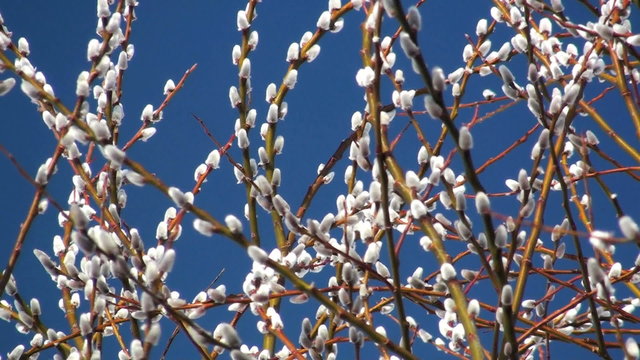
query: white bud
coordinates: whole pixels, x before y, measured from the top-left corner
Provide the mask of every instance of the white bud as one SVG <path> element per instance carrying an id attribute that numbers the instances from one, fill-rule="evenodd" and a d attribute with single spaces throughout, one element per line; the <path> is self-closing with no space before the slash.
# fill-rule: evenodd
<path id="1" fill-rule="evenodd" d="M 295 87 L 297 80 L 298 72 L 296 69 L 292 69 L 286 74 L 284 79 L 283 82 L 284 84 L 287 88 L 292 89 Z"/>
<path id="2" fill-rule="evenodd" d="M 460 220 L 456 220 L 454 223 L 454 226 L 457 232 L 461 239 L 466 240 L 468 240 L 473 235 L 469 227 L 464 222 Z M 461 211 L 463 210 L 459 210 L 459 204 L 465 203 L 461 201 L 457 201 L 456 204 L 457 208 L 456 209 L 457 211 Z M 460 194 L 462 193 L 458 193 L 456 194 Z"/>
<path id="3" fill-rule="evenodd" d="M 123 170 L 123 174 L 127 181 L 132 184 L 138 186 L 143 186 L 145 181 L 143 176 L 133 171 L 124 169 L 126 170 Z"/>
<path id="4" fill-rule="evenodd" d="M 277 93 L 276 86 L 274 83 L 270 83 L 267 88 L 266 90 L 266 94 L 265 99 L 267 103 L 270 103 L 275 97 Z"/>
<path id="5" fill-rule="evenodd" d="M 229 98 L 232 108 L 234 108 L 239 104 L 241 103 L 241 99 L 238 90 L 235 86 L 231 86 L 229 90 Z"/>
<path id="6" fill-rule="evenodd" d="M 282 135 L 278 135 L 280 136 L 277 136 L 274 142 L 274 150 L 276 153 L 277 154 L 281 154 L 283 149 L 284 143 L 284 138 Z"/>
<path id="7" fill-rule="evenodd" d="M 87 53 L 87 60 L 92 61 L 96 60 L 100 53 L 100 47 L 101 45 L 98 39 L 91 39 L 88 44 Z"/>
<path id="8" fill-rule="evenodd" d="M 434 90 L 440 92 L 444 90 L 445 86 L 445 80 L 444 71 L 439 67 L 434 67 L 432 71 L 432 82 Z"/>
<path id="9" fill-rule="evenodd" d="M 122 16 L 119 12 L 114 12 L 111 16 L 105 28 L 106 32 L 112 34 L 116 33 L 120 29 L 120 25 Z"/>
<path id="10" fill-rule="evenodd" d="M 359 86 L 364 87 L 368 87 L 372 85 L 375 79 L 375 73 L 371 67 L 368 66 L 366 67 L 358 70 L 357 74 L 356 75 L 356 80 Z"/>
<path id="11" fill-rule="evenodd" d="M 508 236 L 506 227 L 502 224 L 496 228 L 495 233 L 495 243 L 497 247 L 501 248 L 506 246 L 507 244 L 507 238 Z"/>
<path id="12" fill-rule="evenodd" d="M 225 223 L 232 233 L 237 234 L 242 233 L 243 229 L 243 227 L 241 221 L 236 217 L 232 215 L 227 215 L 225 218 Z"/>
<path id="13" fill-rule="evenodd" d="M 240 46 L 236 44 L 232 49 L 232 62 L 234 65 L 238 65 L 240 57 L 241 57 L 241 48 Z"/>
<path id="14" fill-rule="evenodd" d="M 593 145 L 594 146 L 599 144 L 599 140 L 593 132 L 589 130 L 587 130 L 585 135 L 587 144 L 589 145 Z"/>
<path id="15" fill-rule="evenodd" d="M 279 187 L 281 183 L 281 172 L 279 168 L 275 168 L 273 172 L 272 181 L 271 179 L 272 186 L 277 187 Z"/>
<path id="16" fill-rule="evenodd" d="M 101 148 L 103 155 L 107 160 L 111 161 L 112 165 L 116 166 L 120 166 L 124 161 L 126 157 L 125 152 L 119 149 L 115 145 L 108 144 Z"/>
<path id="17" fill-rule="evenodd" d="M 226 286 L 224 285 L 219 285 L 217 288 L 213 289 L 208 289 L 207 291 L 207 295 L 216 303 L 224 303 L 226 299 Z"/>
<path id="18" fill-rule="evenodd" d="M 463 60 L 464 62 L 468 62 L 474 55 L 474 50 L 472 45 L 471 44 L 467 44 L 463 49 L 463 56 L 462 54 Z"/>
<path id="19" fill-rule="evenodd" d="M 135 53 L 135 47 L 132 43 L 128 44 L 126 50 L 127 58 L 130 62 L 133 57 Z"/>
<path id="20" fill-rule="evenodd" d="M 163 93 L 165 95 L 167 95 L 174 91 L 176 86 L 175 85 L 174 81 L 172 79 L 168 79 L 170 80 L 167 80 L 164 86 Z"/>
<path id="21" fill-rule="evenodd" d="M 29 44 L 26 38 L 22 37 L 18 39 L 18 48 L 19 52 L 25 56 L 27 56 L 30 54 L 29 45 Z"/>
<path id="22" fill-rule="evenodd" d="M 456 83 L 460 81 L 465 72 L 465 69 L 463 68 L 458 68 L 447 76 L 448 81 L 451 83 Z"/>
<path id="23" fill-rule="evenodd" d="M 456 271 L 452 264 L 448 263 L 443 263 L 440 268 L 440 272 L 444 280 L 447 281 L 455 279 L 456 275 Z"/>
<path id="24" fill-rule="evenodd" d="M 167 192 L 168 195 L 175 204 L 180 207 L 184 207 L 188 202 L 187 198 L 183 192 L 179 189 L 175 187 L 170 187 Z"/>
<path id="25" fill-rule="evenodd" d="M 427 213 L 427 209 L 425 205 L 421 200 L 415 199 L 413 200 L 412 200 L 410 208 L 411 208 L 411 214 L 414 219 L 419 219 L 426 215 Z"/>
<path id="26" fill-rule="evenodd" d="M 238 31 L 242 31 L 245 30 L 250 27 L 250 24 L 247 18 L 246 12 L 244 10 L 240 10 L 237 14 L 237 27 Z"/>
<path id="27" fill-rule="evenodd" d="M 247 42 L 250 49 L 254 50 L 257 46 L 259 42 L 259 35 L 258 31 L 253 30 L 249 35 L 249 38 Z M 254 9 L 254 13 L 255 15 L 255 11 Z"/>
<path id="28" fill-rule="evenodd" d="M 368 246 L 363 259 L 364 262 L 370 264 L 376 263 L 378 261 L 381 248 L 381 243 L 379 242 L 373 242 L 368 245 Z"/>
<path id="29" fill-rule="evenodd" d="M 466 126 L 462 126 L 460 129 L 459 136 L 459 145 L 462 150 L 465 151 L 471 150 L 473 147 L 473 138 L 470 132 Z"/>
<path id="30" fill-rule="evenodd" d="M 618 223 L 622 233 L 625 237 L 625 238 L 629 240 L 633 240 L 637 238 L 640 233 L 638 225 L 629 215 L 625 215 L 618 218 Z"/>
<path id="31" fill-rule="evenodd" d="M 430 95 L 426 95 L 424 99 L 424 104 L 426 109 L 429 114 L 433 119 L 438 119 L 441 115 L 442 117 L 443 110 L 436 102 L 434 98 Z"/>
<path id="32" fill-rule="evenodd" d="M 511 285 L 507 284 L 502 287 L 501 296 L 501 302 L 503 306 L 509 306 L 512 304 L 513 298 L 513 291 Z"/>
<path id="33" fill-rule="evenodd" d="M 247 133 L 245 129 L 240 129 L 237 134 L 238 146 L 241 149 L 246 149 L 249 147 L 250 143 Z"/>
<path id="34" fill-rule="evenodd" d="M 207 236 L 212 236 L 215 230 L 215 228 L 212 224 L 207 221 L 206 221 L 196 218 L 194 221 L 193 225 L 195 230 L 197 231 L 201 234 Z"/>
<path id="35" fill-rule="evenodd" d="M 398 84 L 403 84 L 404 82 L 404 74 L 402 70 L 401 69 L 397 69 L 394 75 L 395 77 L 395 82 Z"/>
<path id="36" fill-rule="evenodd" d="M 530 189 L 530 184 L 528 175 L 525 169 L 520 169 L 518 176 L 518 182 L 519 188 L 525 191 L 531 190 Z"/>
<path id="37" fill-rule="evenodd" d="M 476 35 L 478 36 L 482 36 L 486 34 L 487 32 L 487 20 L 483 18 L 479 20 L 476 26 Z"/>
<path id="38" fill-rule="evenodd" d="M 478 50 L 483 57 L 486 57 L 487 55 L 487 54 L 491 48 L 491 44 L 492 44 L 490 40 L 485 40 L 478 48 Z"/>
<path id="39" fill-rule="evenodd" d="M 1 32 L 0 33 L 0 50 L 5 51 L 11 42 L 11 40 L 8 36 Z M 2 24 L 1 20 L 0 23 L 1 24 Z"/>
<path id="40" fill-rule="evenodd" d="M 97 226 L 94 226 L 87 232 L 89 236 L 104 253 L 111 256 L 116 256 L 120 250 L 118 245 L 114 240 L 111 233 L 101 229 Z"/>
<path id="41" fill-rule="evenodd" d="M 278 105 L 274 103 L 271 103 L 269 107 L 267 114 L 267 123 L 276 123 L 278 120 Z"/>
<path id="42" fill-rule="evenodd" d="M 626 42 L 630 45 L 635 46 L 640 46 L 640 34 L 635 34 L 637 35 L 632 35 L 626 38 Z"/>
<path id="43" fill-rule="evenodd" d="M 288 62 L 292 62 L 298 60 L 299 56 L 300 48 L 298 43 L 294 41 L 289 47 L 287 53 L 286 61 Z"/>
<path id="44" fill-rule="evenodd" d="M 9 353 L 7 355 L 7 359 L 10 360 L 17 360 L 21 358 L 23 354 L 25 349 L 24 345 L 18 345 Z"/>
<path id="45" fill-rule="evenodd" d="M 214 169 L 215 169 L 219 168 L 220 158 L 220 153 L 217 149 L 210 152 L 205 161 L 205 164 L 212 167 Z"/>
<path id="46" fill-rule="evenodd" d="M 461 87 L 459 83 L 454 83 L 452 87 L 452 96 L 457 97 L 459 97 L 461 94 Z"/>
<path id="47" fill-rule="evenodd" d="M 268 261 L 269 257 L 267 253 L 262 249 L 254 245 L 252 245 L 247 248 L 247 251 L 249 256 L 253 261 L 263 265 Z"/>
<path id="48" fill-rule="evenodd" d="M 17 81 L 13 78 L 8 78 L 8 79 L 0 81 L 0 96 L 6 95 L 9 91 L 10 92 L 15 85 Z"/>
<path id="49" fill-rule="evenodd" d="M 232 348 L 239 348 L 242 343 L 234 327 L 229 324 L 225 323 L 221 323 L 214 329 L 213 336 L 220 339 L 225 344 Z"/>
<path id="50" fill-rule="evenodd" d="M 324 11 L 320 16 L 316 24 L 319 29 L 325 30 L 325 31 L 330 29 L 331 17 L 331 15 L 329 11 Z"/>
<path id="51" fill-rule="evenodd" d="M 627 354 L 629 355 L 630 359 L 638 359 L 640 356 L 640 349 L 636 341 L 633 337 L 629 337 L 625 342 L 625 349 Z"/>
<path id="52" fill-rule="evenodd" d="M 613 39 L 613 29 L 609 26 L 601 23 L 597 23 L 596 25 L 595 23 L 594 29 L 603 39 L 608 41 Z"/>
<path id="53" fill-rule="evenodd" d="M 249 58 L 245 58 L 243 61 L 238 74 L 240 78 L 246 79 L 250 77 L 251 73 L 251 62 Z"/>
<path id="54" fill-rule="evenodd" d="M 564 10 L 564 7 L 562 3 L 562 0 L 551 0 L 552 9 L 556 12 L 560 12 Z"/>
<path id="55" fill-rule="evenodd" d="M 514 76 L 513 75 L 506 65 L 500 65 L 499 68 L 499 72 L 502 79 L 503 83 L 508 84 L 512 84 L 515 80 Z"/>
<path id="56" fill-rule="evenodd" d="M 423 146 L 421 146 L 420 150 L 419 148 L 418 156 L 417 161 L 418 159 L 418 164 L 423 165 L 421 164 L 426 164 L 429 160 L 429 155 L 427 149 Z"/>
<path id="57" fill-rule="evenodd" d="M 549 129 L 546 128 L 541 131 L 537 144 L 539 145 L 540 149 L 545 149 L 549 147 L 550 139 L 550 133 Z"/>
<path id="58" fill-rule="evenodd" d="M 370 197 L 372 202 L 380 202 L 382 194 L 381 193 L 381 186 L 380 182 L 376 181 L 372 181 L 369 188 Z"/>
<path id="59" fill-rule="evenodd" d="M 351 128 L 354 132 L 363 122 L 362 114 L 358 111 L 357 111 L 353 113 L 351 120 Z"/>
<path id="60" fill-rule="evenodd" d="M 175 262 L 175 259 L 176 253 L 174 249 L 169 249 L 167 250 L 166 250 L 159 265 L 159 270 L 166 273 L 171 272 L 172 269 Z"/>
<path id="61" fill-rule="evenodd" d="M 418 47 L 411 38 L 410 35 L 405 32 L 401 32 L 400 37 L 400 44 L 405 54 L 408 58 L 413 58 L 419 55 L 420 54 L 420 50 Z"/>
<path id="62" fill-rule="evenodd" d="M 609 271 L 608 276 L 610 279 L 614 279 L 620 277 L 621 275 L 622 268 L 621 263 L 617 262 L 613 264 L 612 265 Z"/>
<path id="63" fill-rule="evenodd" d="M 467 308 L 467 310 L 470 316 L 475 317 L 479 315 L 480 311 L 480 305 L 478 300 L 477 299 L 473 299 L 469 301 Z"/>
<path id="64" fill-rule="evenodd" d="M 500 48 L 497 54 L 498 58 L 502 61 L 506 61 L 508 58 L 511 52 L 511 47 L 510 43 L 506 42 L 500 47 Z"/>
<path id="65" fill-rule="evenodd" d="M 98 0 L 97 5 L 97 16 L 101 18 L 105 18 L 109 16 L 111 13 L 109 7 L 108 0 Z"/>
<path id="66" fill-rule="evenodd" d="M 422 22 L 421 15 L 418 8 L 416 6 L 412 6 L 408 9 L 407 16 L 407 21 L 414 32 L 415 31 L 420 31 Z"/>
<path id="67" fill-rule="evenodd" d="M 456 211 L 465 211 L 466 209 L 466 199 L 464 193 L 465 192 L 459 191 L 454 193 L 455 199 L 456 204 L 455 202 Z"/>
<path id="68" fill-rule="evenodd" d="M 581 86 L 579 83 L 572 83 L 574 84 L 569 84 L 565 89 L 565 93 L 563 97 L 563 101 L 567 103 L 569 105 L 573 105 L 575 101 L 577 101 L 580 94 Z"/>
<path id="69" fill-rule="evenodd" d="M 278 194 L 273 197 L 272 202 L 273 200 L 273 205 L 277 212 L 281 215 L 283 215 L 290 211 L 290 207 L 284 198 L 279 194 Z"/>
<path id="70" fill-rule="evenodd" d="M 148 141 L 152 136 L 156 134 L 157 129 L 153 127 L 149 127 L 147 128 L 146 128 L 141 131 L 141 135 L 140 140 L 144 142 Z"/>
<path id="71" fill-rule="evenodd" d="M 604 272 L 595 258 L 589 258 L 587 263 L 587 267 L 588 271 L 590 277 L 594 283 L 601 283 L 605 280 L 605 276 Z"/>
<path id="72" fill-rule="evenodd" d="M 320 45 L 316 44 L 314 44 L 307 50 L 306 55 L 306 60 L 309 62 L 311 62 L 315 60 L 319 54 L 321 49 Z"/>
<path id="73" fill-rule="evenodd" d="M 152 323 L 146 336 L 144 340 L 145 342 L 153 345 L 157 345 L 161 335 L 161 328 L 159 323 Z"/>
<path id="74" fill-rule="evenodd" d="M 475 201 L 477 212 L 480 214 L 487 214 L 491 211 L 489 198 L 485 193 L 480 191 L 480 192 L 476 193 Z"/>
<path id="75" fill-rule="evenodd" d="M 412 106 L 412 102 L 415 94 L 415 90 L 402 90 L 400 93 L 400 104 L 402 109 L 406 111 L 410 110 Z"/>
<path id="76" fill-rule="evenodd" d="M 427 236 L 423 236 L 419 241 L 420 244 L 424 251 L 428 252 L 431 250 L 432 242 L 431 238 Z"/>
<path id="77" fill-rule="evenodd" d="M 394 0 L 383 0 L 382 3 L 384 7 L 384 9 L 387 15 L 391 18 L 395 17 L 397 13 L 397 9 Z"/>
<path id="78" fill-rule="evenodd" d="M 141 114 L 141 120 L 147 122 L 151 122 L 153 119 L 153 111 L 154 113 L 153 106 L 150 104 L 149 104 L 145 106 Z"/>

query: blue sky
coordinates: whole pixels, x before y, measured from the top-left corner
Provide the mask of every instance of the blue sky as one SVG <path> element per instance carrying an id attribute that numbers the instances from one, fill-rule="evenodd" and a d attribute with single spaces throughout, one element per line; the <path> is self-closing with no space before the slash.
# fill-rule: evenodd
<path id="1" fill-rule="evenodd" d="M 159 176 L 166 184 L 189 190 L 193 185 L 193 172 L 214 146 L 191 115 L 201 117 L 215 137 L 224 142 L 231 136 L 237 112 L 229 106 L 228 88 L 237 84 L 237 69 L 231 62 L 231 48 L 241 40 L 236 28 L 236 12 L 246 4 L 240 1 L 188 1 L 183 3 L 142 0 L 138 9 L 131 40 L 137 50 L 126 74 L 123 87 L 126 118 L 121 132 L 126 140 L 140 127 L 139 116 L 145 104 L 159 105 L 164 98 L 162 92 L 165 81 L 170 78 L 176 81 L 196 62 L 198 67 L 165 111 L 156 135 L 148 142 L 135 145 L 128 155 Z M 364 110 L 362 91 L 354 80 L 361 63 L 359 52 L 361 34 L 358 26 L 363 20 L 362 12 L 350 12 L 345 18 L 345 28 L 339 33 L 324 36 L 320 57 L 300 70 L 296 87 L 286 98 L 290 112 L 278 129 L 286 137 L 284 153 L 276 160 L 284 175 L 280 193 L 292 204 L 298 204 L 316 174 L 317 165 L 327 160 L 342 139 L 349 135 L 351 113 Z M 64 3 L 36 0 L 0 4 L 0 12 L 15 39 L 24 35 L 30 42 L 32 63 L 45 74 L 61 101 L 73 105 L 77 74 L 90 66 L 86 59 L 86 43 L 95 36 L 95 5 L 93 1 L 71 1 Z M 287 68 L 285 58 L 290 42 L 298 41 L 305 31 L 314 31 L 318 15 L 326 9 L 326 1 L 271 0 L 258 5 L 258 17 L 253 27 L 260 35 L 260 42 L 252 57 L 253 103 L 258 112 L 258 124 L 263 121 L 267 108 L 263 94 L 269 82 L 280 82 Z M 230 293 L 239 293 L 250 262 L 243 249 L 221 237 L 204 238 L 191 229 L 192 217 L 187 216 L 182 237 L 176 244 L 178 255 L 176 269 L 167 282 L 189 300 L 225 269 L 218 283 L 225 283 Z M 462 65 L 462 49 L 467 43 L 463 34 L 474 34 L 478 18 L 489 18 L 490 1 L 428 1 L 422 8 L 424 28 L 420 40 L 428 64 L 442 66 L 447 74 Z M 0 99 L 0 144 L 7 148 L 31 175 L 53 152 L 57 143 L 33 106 L 18 88 Z M 62 233 L 53 207 L 46 214 L 36 219 L 15 272 L 22 295 L 52 302 L 43 317 L 53 328 L 66 328 L 62 314 L 57 308 L 57 290 L 31 252 L 35 247 L 51 254 L 51 238 Z M 0 223 L 4 230 L 0 245 L 0 264 L 5 262 L 35 190 L 4 157 L 0 161 L 0 203 L 6 204 Z M 473 128 L 478 150 L 474 158 L 477 166 L 506 147 L 536 122 L 522 104 Z M 237 185 L 228 162 L 210 177 L 195 203 L 221 219 L 229 212 L 242 217 L 245 187 Z M 129 189 L 129 204 L 122 214 L 130 226 L 139 228 L 147 247 L 154 245 L 155 228 L 172 202 L 150 186 Z M 506 191 L 503 180 L 516 177 L 519 167 L 530 168 L 529 152 L 533 141 L 515 152 L 480 176 L 489 192 Z M 334 210 L 336 195 L 346 191 L 342 181 L 345 161 L 337 167 L 335 181 L 320 191 L 308 215 L 317 219 Z M 615 121 L 613 126 L 637 147 L 629 117 L 619 110 L 621 103 L 613 96 L 597 109 Z M 71 187 L 69 166 L 61 161 L 59 171 L 48 187 L 49 194 L 64 207 Z M 405 253 L 402 278 L 409 277 L 417 265 L 433 269 L 434 257 L 413 251 L 420 247 L 413 243 Z M 620 174 L 608 179 L 625 196 L 620 198 L 623 208 L 637 219 L 640 207 L 627 193 L 636 184 Z M 501 82 L 495 75 L 472 80 L 467 101 L 480 100 L 482 89 L 491 88 L 499 94 Z M 1 322 L 0 332 L 3 336 L 0 353 L 6 353 L 19 343 L 28 343 L 29 338 L 15 333 L 12 324 Z M 406 169 L 414 168 L 418 144 L 412 139 L 398 149 L 398 159 Z M 260 345 L 252 315 L 246 315 L 239 326 L 247 344 Z M 398 62 L 407 75 L 407 87 L 421 87 L 418 77 L 414 77 L 401 50 L 397 48 Z M 612 211 L 598 217 L 597 226 L 605 230 L 618 231 Z M 423 114 L 424 128 L 434 142 L 441 126 Z M 232 314 L 218 308 L 201 321 L 230 321 Z M 296 340 L 301 312 L 288 314 L 290 336 Z M 521 59 L 513 61 L 514 72 L 523 84 L 526 64 Z M 176 359 L 189 345 L 182 336 L 169 354 Z M 504 214 L 516 211 L 514 200 L 496 200 Z M 495 49 L 512 34 L 504 28 L 493 38 Z M 621 258 L 626 266 L 631 265 L 638 249 L 628 244 L 629 255 Z M 576 125 L 577 130 L 596 129 L 594 123 L 582 118 Z M 610 152 L 627 165 L 638 165 L 615 148 Z M 270 249 L 273 245 L 265 222 L 264 245 Z M 463 123 L 470 119 L 473 110 L 463 110 L 459 117 Z M 385 32 L 396 29 L 396 23 L 386 18 Z M 603 133 L 598 133 L 603 147 L 613 145 Z M 261 143 L 257 131 L 251 133 L 252 146 Z M 391 128 L 396 134 L 406 121 L 405 117 Z M 557 215 L 560 197 L 551 198 Z M 548 217 L 551 226 L 557 223 L 552 210 Z M 573 18 L 578 20 L 588 15 L 580 10 Z M 234 144 L 233 155 L 239 160 L 241 155 Z M 163 335 L 167 335 L 173 326 L 163 326 Z M 493 105 L 482 108 L 481 113 L 496 109 Z M 384 102 L 391 103 L 391 94 L 388 90 Z M 593 200 L 607 207 L 601 196 Z M 456 172 L 462 170 L 460 163 L 454 162 Z M 433 348 L 420 345 L 417 352 Z M 263 221 L 268 219 L 266 212 L 259 213 Z M 437 318 L 426 320 L 437 326 Z M 445 146 L 448 152 L 453 145 L 449 142 Z M 460 251 L 455 244 L 450 250 Z"/>

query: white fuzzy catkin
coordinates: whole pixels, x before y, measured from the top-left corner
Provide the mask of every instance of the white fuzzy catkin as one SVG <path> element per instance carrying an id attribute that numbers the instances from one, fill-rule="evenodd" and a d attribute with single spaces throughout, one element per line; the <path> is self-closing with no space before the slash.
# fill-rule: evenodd
<path id="1" fill-rule="evenodd" d="M 487 32 L 487 20 L 483 18 L 479 20 L 476 26 L 476 35 L 478 36 L 482 36 L 486 34 Z"/>
<path id="2" fill-rule="evenodd" d="M 443 110 L 436 102 L 434 98 L 430 95 L 426 95 L 424 99 L 424 102 L 425 108 L 429 114 L 433 119 L 438 119 L 441 115 L 442 117 Z"/>
<path id="3" fill-rule="evenodd" d="M 513 291 L 511 285 L 507 284 L 502 287 L 501 296 L 501 302 L 503 306 L 509 306 L 512 304 L 513 298 Z"/>
<path id="4" fill-rule="evenodd" d="M 411 203 L 410 210 L 411 208 L 411 214 L 414 219 L 419 219 L 427 214 L 427 209 L 423 202 L 417 199 L 413 199 Z"/>
<path id="5" fill-rule="evenodd" d="M 247 252 L 249 256 L 253 261 L 263 265 L 267 262 L 269 257 L 267 253 L 262 249 L 254 245 L 252 245 L 247 248 Z"/>
<path id="6" fill-rule="evenodd" d="M 447 281 L 455 279 L 456 275 L 456 271 L 452 264 L 448 263 L 443 263 L 440 268 L 440 272 L 444 280 Z"/>
<path id="7" fill-rule="evenodd" d="M 8 79 L 0 81 L 0 96 L 6 95 L 8 93 L 12 90 L 16 83 L 16 80 L 13 78 L 8 78 Z"/>
<path id="8" fill-rule="evenodd" d="M 422 20 L 421 15 L 418 8 L 416 6 L 412 6 L 408 9 L 407 14 L 407 21 L 412 30 L 416 32 L 420 31 L 422 24 Z"/>
<path id="9" fill-rule="evenodd" d="M 471 134 L 469 130 L 466 126 L 462 126 L 460 129 L 459 136 L 459 145 L 462 150 L 467 151 L 472 149 L 474 144 L 472 135 Z"/>
<path id="10" fill-rule="evenodd" d="M 297 82 L 298 72 L 296 69 L 291 69 L 286 75 L 283 81 L 284 85 L 288 87 L 286 88 L 292 89 L 294 88 Z"/>
<path id="11" fill-rule="evenodd" d="M 299 56 L 300 48 L 299 44 L 297 42 L 293 42 L 295 43 L 290 44 L 289 48 L 288 48 L 286 60 L 288 62 L 292 62 L 298 60 Z"/>
<path id="12" fill-rule="evenodd" d="M 243 227 L 241 221 L 236 217 L 232 215 L 227 215 L 225 218 L 225 223 L 229 229 L 232 233 L 237 234 L 242 233 L 243 229 Z"/>
<path id="13" fill-rule="evenodd" d="M 320 16 L 317 21 L 317 27 L 322 30 L 326 30 L 325 31 L 330 29 L 331 21 L 331 13 L 328 11 L 324 11 Z"/>
<path id="14" fill-rule="evenodd" d="M 237 27 L 238 31 L 242 31 L 247 29 L 251 26 L 247 18 L 246 12 L 244 10 L 240 10 L 237 14 Z"/>
<path id="15" fill-rule="evenodd" d="M 475 201 L 477 212 L 480 214 L 487 214 L 491 211 L 489 198 L 486 194 L 486 193 L 480 191 L 480 192 L 476 193 Z"/>
<path id="16" fill-rule="evenodd" d="M 620 217 L 618 221 L 621 231 L 625 238 L 629 240 L 633 240 L 637 238 L 640 232 L 638 225 L 630 216 L 626 215 Z"/>
<path id="17" fill-rule="evenodd" d="M 445 81 L 445 77 L 443 69 L 439 67 L 434 67 L 432 70 L 432 82 L 434 90 L 440 92 L 444 90 L 446 84 Z"/>
<path id="18" fill-rule="evenodd" d="M 179 189 L 175 187 L 170 187 L 167 192 L 168 195 L 175 204 L 180 207 L 184 207 L 187 203 L 187 198 L 183 192 Z"/>
<path id="19" fill-rule="evenodd" d="M 410 35 L 403 31 L 400 35 L 400 44 L 406 56 L 411 59 L 419 55 L 420 54 L 420 50 L 419 48 L 411 38 Z"/>

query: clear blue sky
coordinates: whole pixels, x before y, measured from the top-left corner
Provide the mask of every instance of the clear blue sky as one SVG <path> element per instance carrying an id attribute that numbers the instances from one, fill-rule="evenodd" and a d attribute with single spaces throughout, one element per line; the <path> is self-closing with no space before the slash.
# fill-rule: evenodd
<path id="1" fill-rule="evenodd" d="M 127 72 L 123 87 L 126 118 L 121 132 L 126 140 L 140 127 L 139 115 L 146 104 L 160 105 L 165 81 L 170 78 L 176 81 L 196 62 L 198 67 L 164 113 L 164 119 L 157 125 L 158 133 L 148 142 L 135 145 L 128 155 L 156 174 L 166 183 L 187 190 L 193 186 L 193 172 L 214 147 L 191 114 L 201 117 L 218 140 L 225 142 L 232 133 L 237 111 L 229 107 L 228 88 L 237 84 L 237 69 L 231 62 L 231 48 L 241 40 L 236 28 L 236 12 L 246 4 L 241 1 L 193 1 L 177 2 L 141 0 L 131 40 L 137 50 Z M 284 176 L 280 192 L 293 206 L 298 204 L 315 175 L 318 164 L 327 160 L 342 139 L 349 134 L 351 113 L 364 109 L 362 94 L 355 81 L 355 74 L 361 66 L 359 51 L 362 12 L 350 12 L 345 18 L 345 29 L 337 34 L 328 34 L 321 42 L 322 49 L 318 60 L 301 68 L 296 88 L 288 94 L 289 115 L 278 128 L 286 138 L 284 154 L 277 159 Z M 87 42 L 95 36 L 95 1 L 58 2 L 37 0 L 0 3 L 0 11 L 15 40 L 23 35 L 30 41 L 31 61 L 45 76 L 63 102 L 73 105 L 77 74 L 89 67 L 86 57 Z M 271 0 L 258 4 L 258 17 L 253 27 L 261 35 L 257 50 L 251 54 L 252 66 L 253 101 L 260 125 L 266 115 L 265 88 L 271 82 L 279 83 L 287 68 L 286 53 L 290 43 L 299 40 L 304 31 L 314 31 L 318 15 L 326 9 L 326 1 Z M 219 283 L 226 283 L 229 293 L 240 293 L 242 281 L 251 263 L 241 248 L 220 237 L 204 238 L 191 229 L 192 217 L 187 216 L 182 237 L 176 244 L 178 255 L 176 267 L 167 283 L 189 300 L 225 269 Z M 424 28 L 420 39 L 428 64 L 442 66 L 447 74 L 462 65 L 462 49 L 467 43 L 463 34 L 474 34 L 478 18 L 489 18 L 490 1 L 465 0 L 461 1 L 428 1 L 422 8 Z M 30 174 L 34 174 L 41 163 L 52 154 L 57 144 L 36 110 L 18 88 L 0 99 L 0 144 L 7 148 Z M 36 247 L 50 254 L 53 235 L 61 234 L 54 207 L 43 216 L 38 217 L 28 237 L 15 273 L 23 297 L 38 297 L 45 305 L 44 321 L 51 326 L 66 330 L 62 312 L 57 308 L 58 291 L 31 252 Z M 35 191 L 4 156 L 0 160 L 0 203 L 5 204 L 0 220 L 4 232 L 0 239 L 0 263 L 3 267 Z M 535 123 L 524 103 L 473 130 L 478 150 L 475 159 L 477 166 L 514 141 Z M 223 163 L 222 169 L 211 176 L 195 202 L 218 218 L 230 213 L 243 216 L 244 186 L 237 185 L 228 163 Z M 139 228 L 147 247 L 154 245 L 155 228 L 171 201 L 149 186 L 129 189 L 129 204 L 122 215 L 130 226 Z M 480 177 L 489 191 L 505 191 L 504 178 L 515 178 L 520 167 L 530 168 L 529 145 L 506 158 L 498 167 L 490 169 Z M 335 181 L 320 192 L 308 216 L 319 217 L 335 209 L 335 195 L 346 191 L 342 181 L 345 162 L 337 167 Z M 47 190 L 64 208 L 71 187 L 69 166 L 61 161 L 59 170 Z M 16 334 L 12 324 L 0 322 L 0 353 L 6 353 L 19 343 L 27 343 L 30 338 Z M 417 251 L 416 256 L 409 250 L 404 255 L 403 280 L 419 265 L 433 270 L 434 257 Z M 470 83 L 468 101 L 480 100 L 482 89 L 491 88 L 500 95 L 500 80 L 493 75 Z M 619 102 L 598 109 L 617 121 L 613 125 L 637 147 L 628 118 L 617 119 Z M 261 345 L 252 315 L 246 315 L 239 327 L 246 344 Z M 181 335 L 168 358 L 192 357 L 191 349 Z M 286 313 L 289 336 L 296 340 L 302 313 Z M 201 324 L 229 321 L 233 314 L 219 308 L 204 318 Z M 416 142 L 406 147 L 406 156 L 399 159 L 403 166 L 415 168 Z M 638 220 L 639 208 L 637 202 L 627 197 L 620 199 L 625 210 Z M 597 219 L 604 230 L 617 230 L 613 215 Z M 425 129 L 435 135 L 439 130 L 439 124 L 422 115 Z M 495 50 L 512 34 L 503 28 L 493 41 Z M 517 59 L 513 69 L 523 85 L 526 65 Z M 413 77 L 400 48 L 395 50 L 408 78 Z M 624 188 L 637 185 L 620 175 L 612 183 Z M 638 249 L 629 244 L 629 256 L 622 258 L 629 267 Z M 595 129 L 593 122 L 580 119 L 578 130 Z M 503 204 L 505 213 L 516 209 L 513 199 Z M 265 247 L 274 246 L 267 229 L 263 235 Z M 619 152 L 611 151 L 628 165 L 637 165 Z M 169 334 L 174 327 L 163 321 L 163 337 Z M 251 133 L 252 146 L 260 142 L 257 130 Z M 410 78 L 406 86 L 421 87 L 417 78 Z M 473 114 L 469 109 L 460 114 L 463 123 Z M 605 134 L 598 134 L 604 146 L 612 147 Z M 432 316 L 422 323 L 437 326 L 437 319 Z M 387 32 L 397 27 L 385 17 Z M 434 348 L 419 344 L 417 352 Z M 581 11 L 574 18 L 578 19 L 587 15 Z M 549 216 L 550 225 L 560 222 Z M 234 144 L 234 157 L 241 158 Z M 391 102 L 390 91 L 384 101 Z M 269 216 L 261 211 L 263 221 Z M 553 206 L 559 206 L 559 196 Z"/>

